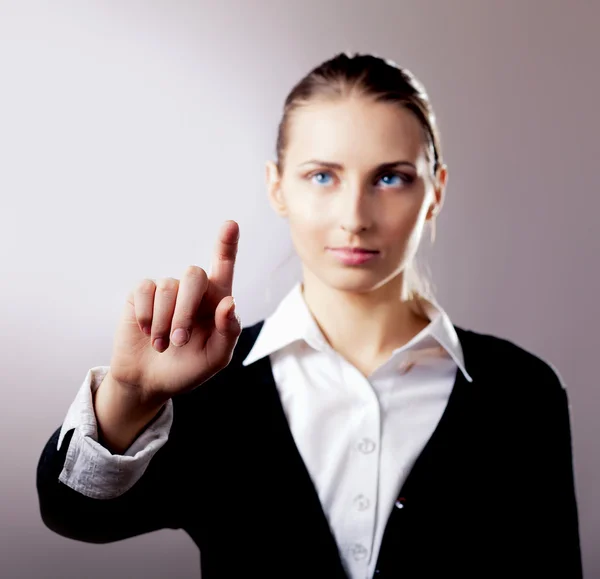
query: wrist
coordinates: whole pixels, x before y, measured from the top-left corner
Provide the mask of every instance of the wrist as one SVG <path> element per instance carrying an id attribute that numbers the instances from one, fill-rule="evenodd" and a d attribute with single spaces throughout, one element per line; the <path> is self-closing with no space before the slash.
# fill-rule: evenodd
<path id="1" fill-rule="evenodd" d="M 93 404 L 97 421 L 99 442 L 116 454 L 122 454 L 134 441 L 144 429 L 158 414 L 168 399 L 144 396 L 140 389 L 117 381 L 109 371 L 93 396 Z"/>
<path id="2" fill-rule="evenodd" d="M 109 397 L 117 403 L 124 413 L 130 414 L 133 417 L 143 417 L 147 415 L 156 414 L 164 406 L 170 397 L 164 395 L 152 394 L 144 392 L 142 388 L 121 382 L 115 379 L 109 369 L 101 386 L 105 389 L 107 397 Z"/>

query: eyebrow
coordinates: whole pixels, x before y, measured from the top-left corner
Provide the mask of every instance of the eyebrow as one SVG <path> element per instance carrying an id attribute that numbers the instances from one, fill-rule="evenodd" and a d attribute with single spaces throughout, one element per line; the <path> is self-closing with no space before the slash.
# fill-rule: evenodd
<path id="1" fill-rule="evenodd" d="M 378 171 L 390 169 L 400 166 L 408 166 L 416 170 L 416 166 L 412 163 L 404 160 L 400 160 L 396 161 L 379 165 L 376 169 Z M 305 165 L 314 164 L 323 166 L 334 169 L 342 170 L 344 169 L 343 165 L 337 163 L 313 159 L 305 162 L 299 165 L 300 167 Z"/>

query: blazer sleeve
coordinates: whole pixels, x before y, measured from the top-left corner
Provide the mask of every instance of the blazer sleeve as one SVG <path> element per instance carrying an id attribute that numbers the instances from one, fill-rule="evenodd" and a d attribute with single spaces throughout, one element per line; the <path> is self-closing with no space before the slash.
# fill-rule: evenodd
<path id="1" fill-rule="evenodd" d="M 524 457 L 525 481 L 523 509 L 528 513 L 521 531 L 525 533 L 525 554 L 531 565 L 532 576 L 577 579 L 582 577 L 582 566 L 577 504 L 574 479 L 572 443 L 568 394 L 558 374 L 549 364 L 545 364 L 535 380 L 541 386 L 532 411 L 535 417 L 529 423 Z"/>

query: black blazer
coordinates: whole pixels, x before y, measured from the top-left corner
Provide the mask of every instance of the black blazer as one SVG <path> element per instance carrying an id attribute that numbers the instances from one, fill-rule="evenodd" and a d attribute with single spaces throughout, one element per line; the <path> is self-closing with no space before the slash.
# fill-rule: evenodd
<path id="1" fill-rule="evenodd" d="M 582 577 L 577 508 L 574 489 L 568 399 L 557 373 L 546 362 L 509 341 L 456 327 L 472 384 L 458 371 L 446 410 L 399 493 L 405 508 L 394 508 L 388 520 L 377 564 L 376 578 L 555 578 L 576 579 Z M 314 486 L 293 439 L 276 388 L 268 356 L 246 367 L 241 366 L 265 320 L 243 329 L 230 365 L 194 391 L 173 398 L 174 420 L 168 441 L 156 454 L 142 478 L 120 497 L 109 500 L 89 499 L 57 481 L 73 431 L 57 452 L 58 429 L 53 433 L 42 452 L 37 469 L 37 486 L 41 516 L 46 526 L 65 537 L 93 543 L 108 543 L 163 528 L 184 529 L 200 549 L 202 579 L 256 577 L 267 578 L 346 578 L 334 539 Z"/>

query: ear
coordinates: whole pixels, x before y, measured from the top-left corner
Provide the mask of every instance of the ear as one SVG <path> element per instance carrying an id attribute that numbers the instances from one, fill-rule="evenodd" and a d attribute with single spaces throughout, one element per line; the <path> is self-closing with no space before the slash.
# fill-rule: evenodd
<path id="1" fill-rule="evenodd" d="M 271 205 L 277 214 L 283 217 L 287 217 L 287 209 L 281 186 L 281 177 L 275 161 L 267 161 L 266 166 L 266 182 L 269 201 Z"/>
<path id="2" fill-rule="evenodd" d="M 448 176 L 447 165 L 441 165 L 437 170 L 434 182 L 434 199 L 431 204 L 427 214 L 426 220 L 434 219 L 441 210 L 445 197 L 445 193 Z"/>

